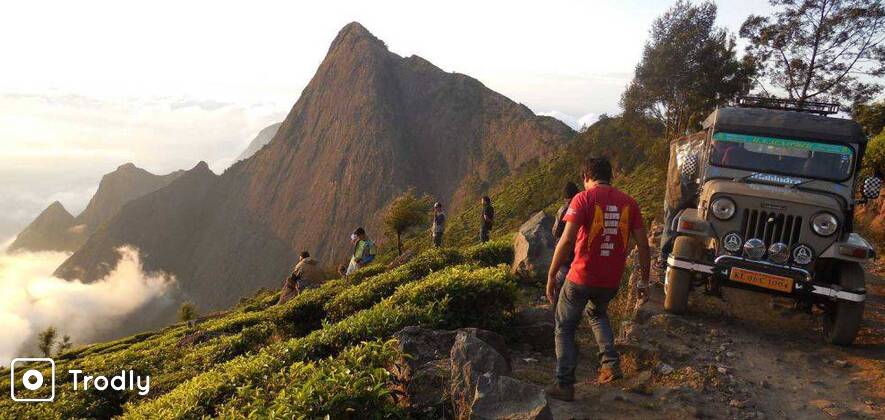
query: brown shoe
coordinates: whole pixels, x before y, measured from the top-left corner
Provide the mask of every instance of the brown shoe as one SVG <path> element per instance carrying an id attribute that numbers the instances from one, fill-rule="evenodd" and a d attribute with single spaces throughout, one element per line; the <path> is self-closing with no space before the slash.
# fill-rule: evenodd
<path id="1" fill-rule="evenodd" d="M 547 387 L 545 391 L 548 397 L 563 401 L 570 402 L 574 400 L 574 385 L 566 385 L 554 384 Z"/>
<path id="2" fill-rule="evenodd" d="M 619 367 L 611 367 L 605 366 L 600 369 L 597 382 L 600 384 L 604 384 L 623 377 L 623 373 L 621 371 Z"/>

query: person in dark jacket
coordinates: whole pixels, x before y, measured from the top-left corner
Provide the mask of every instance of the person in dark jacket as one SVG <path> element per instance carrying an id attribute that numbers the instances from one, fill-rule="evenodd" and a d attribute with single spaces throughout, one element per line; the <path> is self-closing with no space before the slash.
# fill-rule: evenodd
<path id="1" fill-rule="evenodd" d="M 557 243 L 562 236 L 566 223 L 564 219 L 572 199 L 579 192 L 579 188 L 575 182 L 568 181 L 563 189 L 563 205 L 558 209 L 552 230 L 553 237 Z M 570 251 L 563 263 L 562 267 L 557 275 L 557 286 L 554 298 L 554 302 L 558 301 L 558 295 L 563 283 L 570 268 L 574 254 L 573 250 L 568 250 Z"/>
<path id="2" fill-rule="evenodd" d="M 481 226 L 480 231 L 480 241 L 484 243 L 489 240 L 489 234 L 492 228 L 494 220 L 494 209 L 492 205 L 490 197 L 484 196 L 482 200 Z"/>
<path id="3" fill-rule="evenodd" d="M 442 204 L 438 202 L 433 205 L 434 213 L 432 227 L 432 236 L 434 247 L 440 247 L 442 244 L 443 235 L 445 227 L 446 217 Z"/>

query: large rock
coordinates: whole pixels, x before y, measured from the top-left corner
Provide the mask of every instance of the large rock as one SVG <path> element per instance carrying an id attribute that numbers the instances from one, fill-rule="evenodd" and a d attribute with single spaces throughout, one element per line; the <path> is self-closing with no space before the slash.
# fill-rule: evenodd
<path id="1" fill-rule="evenodd" d="M 490 344 L 478 337 L 477 330 L 459 330 L 450 353 L 451 379 L 450 391 L 455 415 L 459 418 L 465 418 L 469 413 L 476 390 L 477 379 L 484 374 L 503 375 L 508 374 L 510 370 L 509 364 L 503 355 Z"/>
<path id="2" fill-rule="evenodd" d="M 555 245 L 555 241 L 552 235 L 553 218 L 540 211 L 534 215 L 521 226 L 514 240 L 514 259 L 512 267 L 512 272 L 518 275 L 523 282 L 530 283 L 544 281 L 552 258 Z"/>
<path id="3" fill-rule="evenodd" d="M 424 418 L 446 418 L 451 411 L 451 404 L 449 404 L 449 386 L 451 374 L 449 362 L 449 356 L 457 331 L 433 330 L 415 326 L 408 326 L 394 335 L 398 341 L 401 352 L 406 355 L 396 366 L 393 372 L 397 379 L 396 383 L 400 384 L 400 390 L 406 398 L 405 404 L 413 416 L 420 416 Z"/>
<path id="4" fill-rule="evenodd" d="M 518 341 L 529 345 L 533 350 L 544 353 L 549 353 L 555 349 L 554 334 L 555 323 L 553 310 L 546 307 L 527 307 L 522 309 L 515 314 L 514 321 L 510 331 L 511 335 Z"/>
<path id="5" fill-rule="evenodd" d="M 490 373 L 486 373 L 477 378 L 476 390 L 471 406 L 470 419 L 483 420 L 496 420 L 500 419 L 517 420 L 552 420 L 552 413 L 545 394 L 541 387 L 506 376 L 501 376 Z"/>

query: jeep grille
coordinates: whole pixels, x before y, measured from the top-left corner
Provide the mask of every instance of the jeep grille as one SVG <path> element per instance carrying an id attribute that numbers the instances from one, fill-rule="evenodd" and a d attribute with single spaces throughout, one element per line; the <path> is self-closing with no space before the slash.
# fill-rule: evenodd
<path id="1" fill-rule="evenodd" d="M 755 238 L 763 239 L 766 245 L 770 245 L 776 242 L 781 242 L 791 247 L 799 241 L 802 227 L 802 217 L 776 212 L 770 212 L 753 209 L 744 209 L 742 215 L 742 220 L 741 229 L 746 239 Z"/>

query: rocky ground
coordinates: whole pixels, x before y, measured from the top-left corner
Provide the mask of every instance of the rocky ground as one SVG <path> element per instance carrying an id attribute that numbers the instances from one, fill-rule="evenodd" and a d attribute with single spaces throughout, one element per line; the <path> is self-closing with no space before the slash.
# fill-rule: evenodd
<path id="1" fill-rule="evenodd" d="M 684 316 L 665 315 L 662 309 L 663 291 L 661 285 L 654 286 L 650 301 L 637 306 L 634 321 L 623 323 L 618 341 L 626 377 L 610 384 L 596 384 L 595 344 L 586 323 L 579 333 L 583 357 L 578 373 L 575 403 L 549 401 L 554 419 L 632 418 L 885 418 L 885 259 L 868 266 L 868 297 L 864 327 L 855 345 L 849 348 L 826 345 L 820 337 L 819 317 L 794 311 L 787 304 L 762 295 L 727 288 L 722 299 L 704 295 L 697 290 L 692 296 L 690 313 Z M 513 377 L 544 386 L 551 382 L 555 361 L 552 350 L 523 344 L 512 351 Z M 540 305 L 534 312 L 544 311 Z"/>

